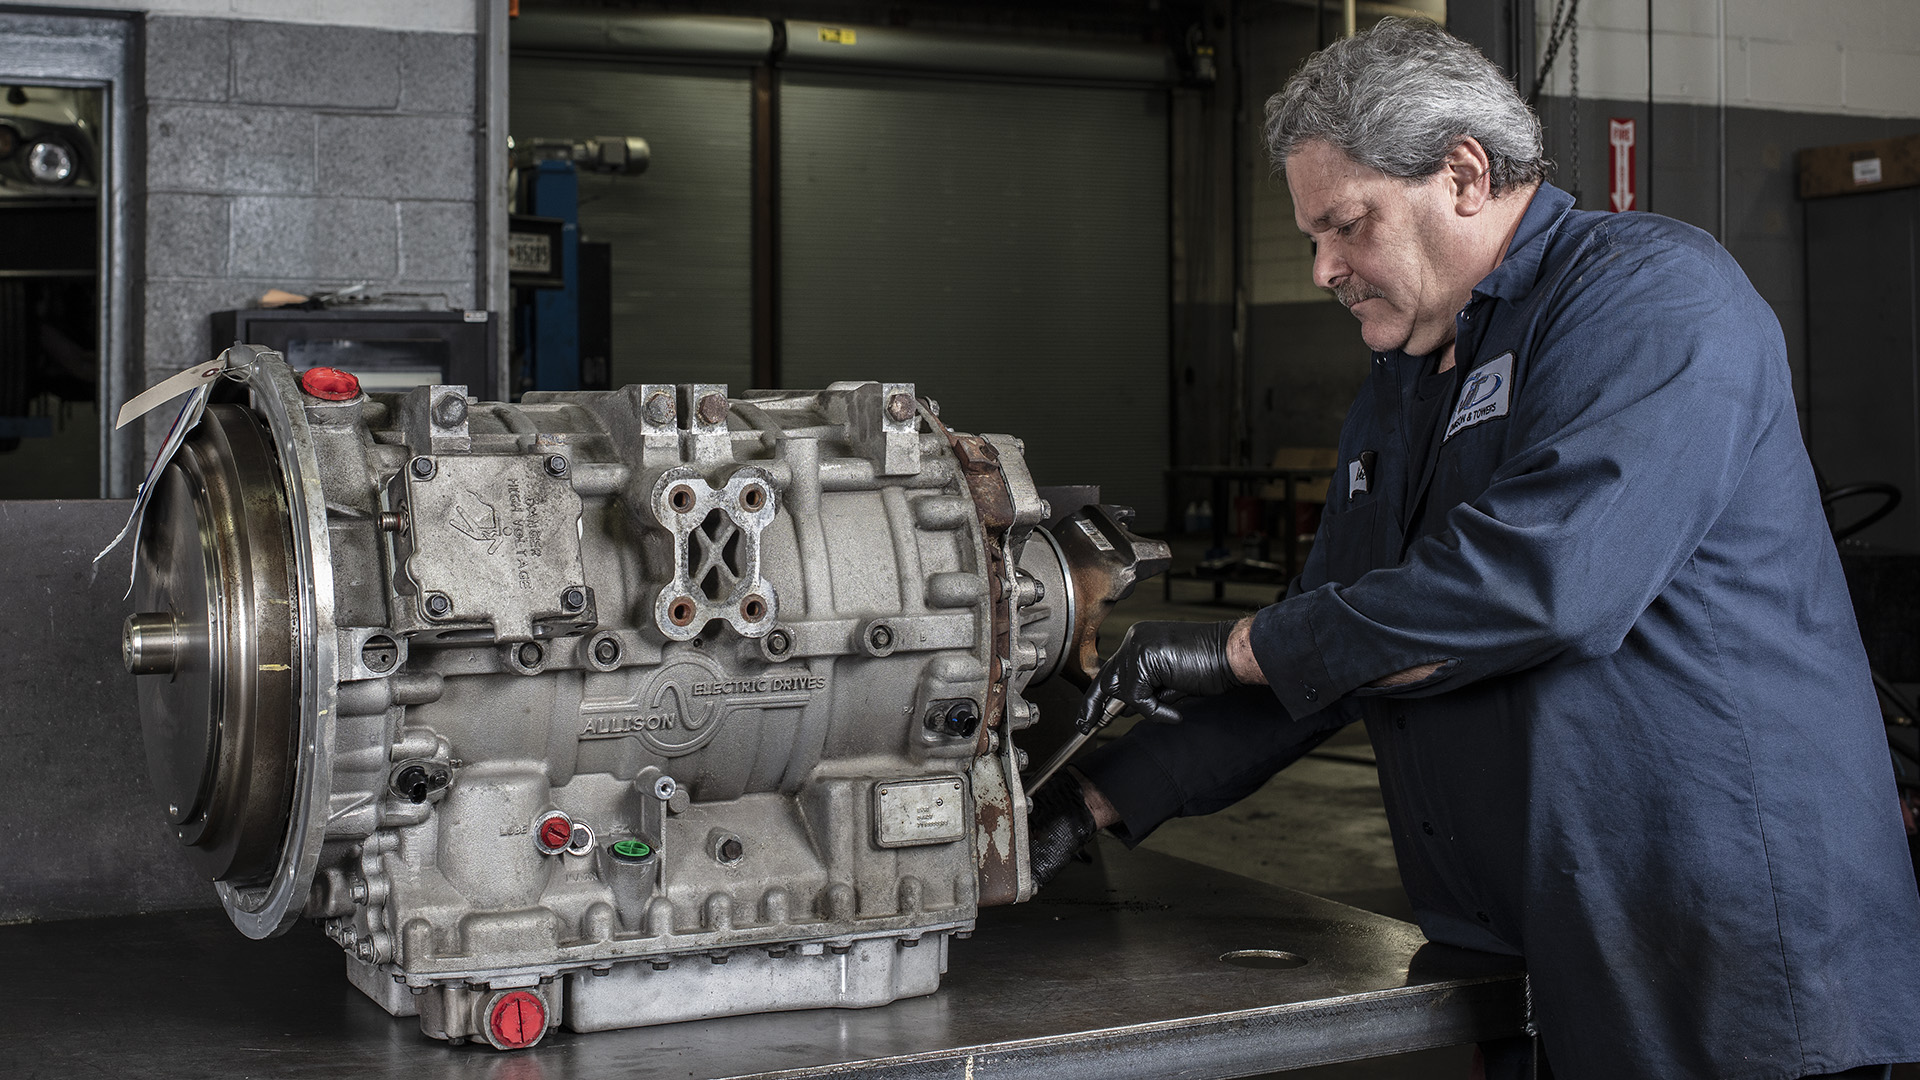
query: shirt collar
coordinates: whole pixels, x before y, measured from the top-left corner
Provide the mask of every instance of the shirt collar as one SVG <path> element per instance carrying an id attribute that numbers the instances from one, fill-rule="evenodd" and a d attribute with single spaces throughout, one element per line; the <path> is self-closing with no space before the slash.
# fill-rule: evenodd
<path id="1" fill-rule="evenodd" d="M 1475 286 L 1473 295 L 1515 300 L 1525 297 L 1537 282 L 1541 264 L 1559 223 L 1574 204 L 1573 196 L 1549 184 L 1542 183 L 1533 196 L 1502 262 Z"/>

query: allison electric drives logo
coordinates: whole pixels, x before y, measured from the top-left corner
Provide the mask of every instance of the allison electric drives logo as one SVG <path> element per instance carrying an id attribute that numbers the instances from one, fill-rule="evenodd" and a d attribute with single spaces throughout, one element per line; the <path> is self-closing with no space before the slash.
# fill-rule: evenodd
<path id="1" fill-rule="evenodd" d="M 826 678 L 805 672 L 783 672 L 778 676 L 732 678 L 704 656 L 676 659 L 644 675 L 631 695 L 617 699 L 589 699 L 582 702 L 581 740 L 636 737 L 661 756 L 679 756 L 701 748 L 711 740 L 728 715 L 741 710 L 804 707 L 815 690 L 824 689 Z"/>

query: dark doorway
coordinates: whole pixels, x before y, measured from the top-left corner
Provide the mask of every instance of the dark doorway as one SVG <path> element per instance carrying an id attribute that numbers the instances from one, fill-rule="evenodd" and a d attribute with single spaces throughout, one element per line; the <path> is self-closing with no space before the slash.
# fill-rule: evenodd
<path id="1" fill-rule="evenodd" d="M 99 335 L 100 210 L 104 179 L 104 89 L 0 83 L 0 498 L 96 498 L 100 488 Z"/>

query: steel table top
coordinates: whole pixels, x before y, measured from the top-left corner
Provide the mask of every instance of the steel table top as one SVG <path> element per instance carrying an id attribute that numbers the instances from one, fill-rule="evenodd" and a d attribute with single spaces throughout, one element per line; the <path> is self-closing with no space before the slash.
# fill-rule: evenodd
<path id="1" fill-rule="evenodd" d="M 1426 944 L 1416 926 L 1146 851 L 1127 852 L 1104 841 L 1098 864 L 1072 866 L 1031 904 L 982 910 L 974 937 L 952 943 L 949 970 L 939 993 L 874 1009 L 775 1013 L 581 1035 L 557 1030 L 532 1050 L 504 1054 L 481 1045 L 455 1047 L 424 1038 L 413 1018 L 391 1018 L 346 983 L 340 949 L 308 923 L 270 942 L 247 940 L 214 910 L 0 927 L 0 964 L 12 991 L 0 1018 L 0 1063 L 14 1080 L 92 1075 L 165 1078 L 466 1077 L 506 1080 L 631 1077 L 720 1078 L 818 1076 L 941 1078 L 1239 1076 L 1519 1034 L 1524 994 L 1518 960 Z M 1250 968 L 1221 961 L 1223 953 L 1252 949 L 1282 951 L 1306 960 L 1291 968 Z"/>

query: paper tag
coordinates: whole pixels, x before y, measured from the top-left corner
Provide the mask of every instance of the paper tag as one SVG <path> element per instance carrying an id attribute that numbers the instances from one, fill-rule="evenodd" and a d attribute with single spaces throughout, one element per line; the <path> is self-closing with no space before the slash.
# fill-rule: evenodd
<path id="1" fill-rule="evenodd" d="M 175 420 L 166 441 L 147 472 L 137 492 L 135 503 L 127 523 L 107 546 L 94 557 L 93 564 L 96 570 L 99 563 L 131 534 L 136 552 L 145 508 L 152 494 L 154 483 L 184 442 L 186 435 L 198 424 L 211 390 L 210 384 L 203 384 L 192 389 Z M 123 600 L 130 597 L 134 581 L 134 569 L 130 560 L 129 585 Z"/>
<path id="2" fill-rule="evenodd" d="M 1853 183 L 1857 185 L 1873 184 L 1882 182 L 1883 178 L 1882 160 L 1876 156 L 1855 161 L 1851 164 Z"/>
<path id="3" fill-rule="evenodd" d="M 121 427 L 183 393 L 189 394 L 176 417 L 161 448 L 138 488 L 134 506 L 127 522 L 113 540 L 94 557 L 93 566 L 96 573 L 99 563 L 131 535 L 136 553 L 145 508 L 152 494 L 156 481 L 202 416 L 214 380 L 229 369 L 230 349 L 215 360 L 180 372 L 135 397 L 123 407 L 117 427 Z M 135 560 L 130 559 L 128 591 L 122 600 L 130 597 L 134 581 Z"/>
<path id="4" fill-rule="evenodd" d="M 226 352 L 218 359 L 181 371 L 144 391 L 126 403 L 119 411 L 115 428 L 119 429 L 172 399 L 196 388 L 208 385 L 226 369 Z"/>

